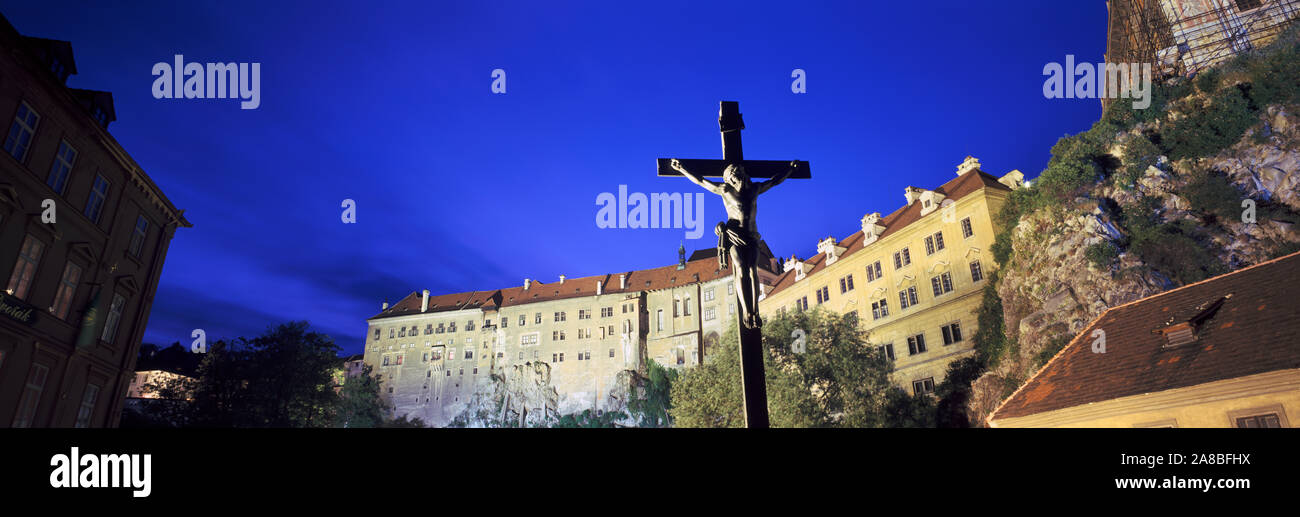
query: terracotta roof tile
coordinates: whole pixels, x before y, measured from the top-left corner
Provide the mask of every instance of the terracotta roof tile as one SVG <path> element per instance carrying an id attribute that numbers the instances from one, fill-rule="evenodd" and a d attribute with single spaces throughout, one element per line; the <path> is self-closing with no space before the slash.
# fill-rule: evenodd
<path id="1" fill-rule="evenodd" d="M 1294 303 L 1294 279 L 1300 278 L 1300 252 L 1110 309 L 1103 313 L 990 416 L 990 420 L 1019 417 L 1123 397 L 1163 391 L 1284 369 L 1300 368 L 1300 304 Z M 1195 341 L 1171 347 L 1162 330 L 1179 326 L 1193 317 L 1211 312 L 1200 324 Z M 1092 352 L 1093 328 L 1105 331 L 1106 353 Z M 1215 311 L 1208 311 L 1219 299 L 1224 301 Z"/>

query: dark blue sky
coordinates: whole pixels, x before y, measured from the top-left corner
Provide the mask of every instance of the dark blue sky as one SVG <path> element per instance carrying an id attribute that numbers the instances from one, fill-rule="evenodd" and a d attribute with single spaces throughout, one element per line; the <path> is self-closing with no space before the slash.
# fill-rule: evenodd
<path id="1" fill-rule="evenodd" d="M 900 207 L 907 184 L 930 188 L 949 180 L 963 157 L 974 154 L 995 176 L 1016 168 L 1033 178 L 1045 166 L 1051 145 L 1064 134 L 1084 131 L 1101 112 L 1097 100 L 1044 100 L 1042 67 L 1072 54 L 1097 62 L 1104 51 L 1104 1 L 922 2 L 850 2 L 828 7 L 797 2 L 658 2 L 639 8 L 624 2 L 563 3 L 447 2 L 132 2 L 118 8 L 51 1 L 2 1 L 4 15 L 23 34 L 72 41 L 79 72 L 69 86 L 113 91 L 118 118 L 110 130 L 195 226 L 177 232 L 164 268 L 146 342 L 188 342 L 191 329 L 204 328 L 210 339 L 257 334 L 273 323 L 305 318 L 351 353 L 360 352 L 367 317 L 413 290 L 445 292 L 506 287 L 534 277 L 543 281 L 664 265 L 675 261 L 683 229 L 597 229 L 595 197 L 625 184 L 631 192 L 697 192 L 686 180 L 655 178 L 655 157 L 720 158 L 716 116 L 718 100 L 740 100 L 747 159 L 809 159 L 814 179 L 788 182 L 764 196 L 759 218 L 763 235 L 777 255 L 812 255 L 817 239 L 856 232 L 862 214 Z M 261 107 L 242 111 L 235 100 L 155 100 L 151 67 L 179 53 L 192 62 L 261 62 Z M 714 245 L 711 225 L 725 216 L 712 196 L 705 202 L 706 235 L 685 245 L 690 250 Z M 357 225 L 342 225 L 340 203 L 348 197 L 357 201 Z M 507 72 L 507 94 L 492 95 L 490 73 L 498 67 Z M 790 93 L 791 70 L 807 71 L 807 94 Z"/>

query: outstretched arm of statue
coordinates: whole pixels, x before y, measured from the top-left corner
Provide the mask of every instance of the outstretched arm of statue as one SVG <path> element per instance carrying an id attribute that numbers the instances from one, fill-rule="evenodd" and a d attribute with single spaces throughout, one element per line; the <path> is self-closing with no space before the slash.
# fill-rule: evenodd
<path id="1" fill-rule="evenodd" d="M 776 186 L 795 173 L 799 166 L 798 161 L 791 161 L 789 168 L 783 173 L 769 180 L 758 185 L 758 193 L 760 194 Z"/>
<path id="2" fill-rule="evenodd" d="M 721 186 L 689 171 L 679 162 L 679 160 L 675 158 L 671 160 L 670 165 L 673 169 L 679 172 L 692 182 L 709 191 L 716 194 L 721 194 Z"/>

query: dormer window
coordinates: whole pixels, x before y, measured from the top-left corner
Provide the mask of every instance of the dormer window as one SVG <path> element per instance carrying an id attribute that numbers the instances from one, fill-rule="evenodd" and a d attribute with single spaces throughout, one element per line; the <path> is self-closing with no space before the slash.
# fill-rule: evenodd
<path id="1" fill-rule="evenodd" d="M 1163 335 L 1166 341 L 1163 347 L 1176 347 L 1197 341 L 1204 332 L 1206 324 L 1211 320 L 1223 305 L 1233 294 L 1228 294 L 1212 302 L 1207 302 L 1196 308 L 1198 313 L 1185 321 L 1169 321 L 1166 327 L 1153 331 Z"/>

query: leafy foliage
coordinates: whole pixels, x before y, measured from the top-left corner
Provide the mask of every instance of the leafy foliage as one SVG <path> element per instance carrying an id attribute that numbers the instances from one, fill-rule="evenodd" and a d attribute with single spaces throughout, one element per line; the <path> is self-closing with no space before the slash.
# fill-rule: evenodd
<path id="1" fill-rule="evenodd" d="M 1107 268 L 1118 258 L 1118 250 L 1108 241 L 1103 241 L 1088 246 L 1085 250 L 1085 257 L 1094 265 L 1099 268 Z"/>
<path id="2" fill-rule="evenodd" d="M 1228 88 L 1213 96 L 1207 106 L 1187 105 L 1181 110 L 1183 117 L 1171 121 L 1161 134 L 1161 143 L 1171 160 L 1212 156 L 1236 143 L 1250 127 L 1258 122 L 1258 116 L 1239 88 Z"/>
<path id="3" fill-rule="evenodd" d="M 855 319 L 819 310 L 773 316 L 765 322 L 763 341 L 770 419 L 773 427 L 862 427 L 933 426 L 934 402 L 929 395 L 913 397 L 893 386 L 888 378 L 893 366 L 883 353 L 867 345 L 865 333 L 858 327 Z M 670 411 L 678 427 L 743 427 L 743 403 L 736 329 L 734 324 L 723 337 L 717 353 L 704 364 L 684 373 L 672 388 L 673 407 Z M 794 353 L 790 347 L 795 328 L 806 330 L 805 353 Z"/>
<path id="4" fill-rule="evenodd" d="M 672 385 L 678 378 L 677 371 L 663 366 L 652 360 L 649 361 L 648 374 L 639 393 L 628 402 L 628 409 L 637 419 L 639 427 L 671 427 L 670 409 L 672 409 L 671 394 Z"/>

